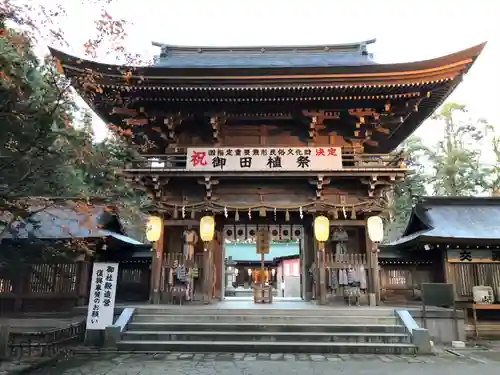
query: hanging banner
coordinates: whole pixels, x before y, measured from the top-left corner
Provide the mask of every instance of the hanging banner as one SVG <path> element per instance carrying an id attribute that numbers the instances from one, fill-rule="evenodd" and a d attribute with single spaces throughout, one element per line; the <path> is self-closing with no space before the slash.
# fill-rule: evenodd
<path id="1" fill-rule="evenodd" d="M 326 171 L 342 169 L 342 158 L 341 147 L 296 147 L 292 148 L 187 148 L 187 165 L 186 169 L 192 171 Z"/>
<path id="2" fill-rule="evenodd" d="M 93 264 L 92 281 L 90 291 L 86 330 L 104 330 L 108 326 L 113 324 L 117 280 L 118 274 L 118 263 L 101 263 L 97 262 Z"/>

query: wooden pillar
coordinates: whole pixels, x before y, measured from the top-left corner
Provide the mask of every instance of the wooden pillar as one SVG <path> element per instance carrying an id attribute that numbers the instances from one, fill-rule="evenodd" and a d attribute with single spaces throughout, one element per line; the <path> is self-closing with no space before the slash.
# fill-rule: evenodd
<path id="1" fill-rule="evenodd" d="M 380 285 L 380 272 L 378 258 L 378 245 L 374 244 L 373 253 L 372 251 L 373 257 L 373 263 L 374 283 L 376 302 L 377 305 L 380 305 L 380 292 L 381 294 Z"/>
<path id="2" fill-rule="evenodd" d="M 213 282 L 214 286 L 213 296 L 217 299 L 222 300 L 223 299 L 222 282 L 222 278 L 225 277 L 225 272 L 223 275 L 223 251 L 222 247 L 223 245 L 222 232 L 218 231 L 217 230 L 214 242 L 213 257 L 214 264 L 213 265 L 214 272 L 213 276 L 214 280 Z"/>
<path id="3" fill-rule="evenodd" d="M 309 272 L 311 266 L 315 258 L 313 241 L 312 236 L 311 230 L 304 225 L 304 241 L 303 239 L 304 246 L 303 251 L 304 271 L 305 297 L 304 297 L 306 301 L 311 301 L 313 296 L 313 290 L 314 286 L 312 282 L 311 276 Z"/>
<path id="4" fill-rule="evenodd" d="M 77 283 L 76 287 L 77 297 L 77 306 L 84 306 L 87 302 L 87 296 L 90 288 L 89 284 L 90 268 L 92 264 L 83 257 L 83 259 L 79 259 L 76 263 L 77 275 Z"/>
<path id="5" fill-rule="evenodd" d="M 15 295 L 13 310 L 15 312 L 20 312 L 23 307 L 23 299 L 24 295 L 30 293 L 30 285 L 31 281 L 32 265 L 21 265 L 18 269 L 17 275 L 14 276 L 13 291 Z"/>
<path id="6" fill-rule="evenodd" d="M 327 303 L 326 277 L 325 251 L 325 243 L 320 243 L 315 240 L 315 244 L 316 244 L 315 248 L 317 249 L 317 257 L 318 263 L 317 261 L 318 268 L 317 266 L 318 278 L 317 276 L 318 284 L 318 296 L 317 300 L 318 304 L 323 305 Z"/>
<path id="7" fill-rule="evenodd" d="M 366 254 L 368 264 L 369 268 L 369 293 L 374 293 L 376 298 L 377 305 L 381 304 L 380 303 L 380 280 L 378 262 L 378 257 L 377 248 L 375 244 L 371 241 L 368 235 L 367 223 L 365 221 L 365 226 L 364 228 L 365 232 Z"/>
<path id="8" fill-rule="evenodd" d="M 212 300 L 212 292 L 213 288 L 212 284 L 213 278 L 213 240 L 208 242 L 204 243 L 203 269 L 203 300 L 204 304 L 210 304 Z"/>
<path id="9" fill-rule="evenodd" d="M 370 293 L 374 293 L 373 272 L 372 263 L 372 253 L 371 248 L 372 250 L 373 245 L 368 235 L 366 224 L 365 225 L 364 229 L 365 243 L 365 251 L 367 263 L 368 277 L 368 292 Z"/>
<path id="10" fill-rule="evenodd" d="M 163 265 L 163 258 L 165 238 L 165 232 L 164 223 L 162 223 L 160 236 L 158 240 L 154 244 L 154 249 L 151 266 L 151 274 L 150 297 L 150 303 L 155 304 L 160 304 L 160 287 L 161 277 Z"/>

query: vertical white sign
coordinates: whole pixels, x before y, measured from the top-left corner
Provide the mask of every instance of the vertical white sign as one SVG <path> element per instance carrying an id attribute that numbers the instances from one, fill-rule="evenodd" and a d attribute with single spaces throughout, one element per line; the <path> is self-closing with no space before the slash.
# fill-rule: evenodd
<path id="1" fill-rule="evenodd" d="M 89 298 L 87 321 L 86 329 L 90 330 L 104 330 L 105 327 L 113 324 L 116 291 L 118 272 L 118 263 L 103 263 L 97 262 L 93 264 L 92 279 Z"/>

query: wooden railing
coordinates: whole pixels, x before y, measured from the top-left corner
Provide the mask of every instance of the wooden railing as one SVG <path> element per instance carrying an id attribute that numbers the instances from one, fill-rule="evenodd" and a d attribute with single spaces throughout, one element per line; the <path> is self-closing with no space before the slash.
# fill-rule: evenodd
<path id="1" fill-rule="evenodd" d="M 164 154 L 154 155 L 150 155 L 131 160 L 126 166 L 125 171 L 151 171 L 174 170 L 182 170 L 187 168 L 188 158 L 187 149 L 172 149 Z M 342 168 L 348 168 L 371 169 L 405 169 L 403 153 L 395 154 L 364 154 L 356 153 L 351 149 L 345 149 L 342 153 Z"/>
<path id="2" fill-rule="evenodd" d="M 182 253 L 165 253 L 163 260 L 163 267 L 168 268 L 172 268 L 178 265 L 183 265 L 190 268 L 199 268 L 199 269 L 203 268 L 203 254 L 195 254 L 194 259 L 188 261 Z"/>
<path id="3" fill-rule="evenodd" d="M 367 266 L 367 259 L 366 254 L 351 254 L 339 255 L 325 254 L 325 262 L 327 267 L 332 268 L 346 268 L 350 266 L 354 267 L 364 265 L 362 266 Z"/>

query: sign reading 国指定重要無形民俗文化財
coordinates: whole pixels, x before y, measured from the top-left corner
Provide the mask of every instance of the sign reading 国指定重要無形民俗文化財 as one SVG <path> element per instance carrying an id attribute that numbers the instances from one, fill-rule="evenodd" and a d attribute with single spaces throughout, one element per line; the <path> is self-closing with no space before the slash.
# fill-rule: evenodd
<path id="1" fill-rule="evenodd" d="M 93 264 L 92 281 L 90 291 L 86 330 L 104 330 L 108 326 L 113 324 L 116 291 L 118 272 L 118 263 L 101 263 L 97 262 Z"/>
<path id="2" fill-rule="evenodd" d="M 340 147 L 296 147 L 292 148 L 187 148 L 187 169 L 194 171 L 215 171 L 219 170 L 226 171 L 320 171 L 337 170 L 342 168 L 342 152 Z"/>

